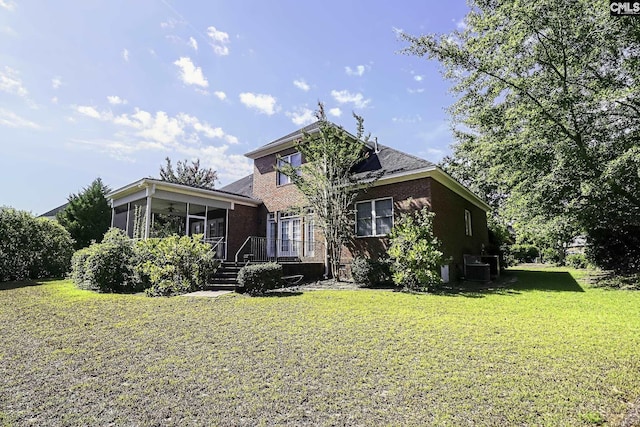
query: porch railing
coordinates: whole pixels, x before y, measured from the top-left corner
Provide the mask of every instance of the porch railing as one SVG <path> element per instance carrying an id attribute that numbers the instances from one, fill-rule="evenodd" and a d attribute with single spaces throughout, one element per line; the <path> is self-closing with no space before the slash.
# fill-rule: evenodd
<path id="1" fill-rule="evenodd" d="M 211 250 L 215 252 L 216 258 L 221 259 L 226 258 L 226 242 L 223 237 L 211 237 L 209 238 L 203 238 L 203 242 L 211 245 Z"/>
<path id="2" fill-rule="evenodd" d="M 243 261 L 255 261 L 259 262 L 288 260 L 295 261 L 300 261 L 304 258 L 310 258 L 321 257 L 323 252 L 322 245 L 320 242 L 288 239 L 269 239 L 265 237 L 253 236 L 249 236 L 237 252 L 234 259 L 236 263 Z"/>

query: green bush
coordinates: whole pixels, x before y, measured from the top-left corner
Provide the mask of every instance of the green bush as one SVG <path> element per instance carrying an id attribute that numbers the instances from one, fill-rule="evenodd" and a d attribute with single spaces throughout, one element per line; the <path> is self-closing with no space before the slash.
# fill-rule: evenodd
<path id="1" fill-rule="evenodd" d="M 140 280 L 149 282 L 150 286 L 146 291 L 148 296 L 165 296 L 185 293 L 203 289 L 211 280 L 221 262 L 215 259 L 215 252 L 211 250 L 211 246 L 201 241 L 202 235 L 196 235 L 192 237 L 174 235 L 163 239 L 149 239 L 138 242 L 138 265 L 136 271 Z"/>
<path id="2" fill-rule="evenodd" d="M 241 269 L 238 275 L 238 282 L 244 292 L 254 295 L 262 295 L 268 290 L 275 289 L 281 286 L 283 272 L 282 265 L 275 263 L 266 263 L 262 264 L 247 265 Z"/>
<path id="3" fill-rule="evenodd" d="M 565 259 L 566 265 L 576 268 L 583 269 L 588 267 L 589 265 L 585 254 L 579 253 L 574 254 L 569 254 Z"/>
<path id="4" fill-rule="evenodd" d="M 202 289 L 209 281 L 219 265 L 219 261 L 214 259 L 215 254 L 209 245 L 202 242 L 200 236 L 189 237 L 176 235 L 162 239 L 152 239 L 133 241 L 121 230 L 112 228 L 105 235 L 102 243 L 94 243 L 89 247 L 78 251 L 74 254 L 72 278 L 78 287 L 106 292 L 133 292 L 145 290 L 148 296 L 166 296 L 184 293 Z"/>
<path id="5" fill-rule="evenodd" d="M 406 290 L 421 291 L 428 290 L 441 284 L 442 280 L 440 274 L 441 267 L 446 261 L 443 254 L 440 250 L 440 243 L 433 233 L 433 218 L 435 214 L 431 212 L 426 208 L 412 214 L 403 214 L 395 224 L 390 234 L 390 245 L 388 253 L 393 260 L 393 280 L 396 285 L 402 287 Z"/>
<path id="6" fill-rule="evenodd" d="M 357 256 L 353 261 L 351 265 L 351 275 L 354 282 L 371 286 L 375 286 L 385 284 L 392 282 L 391 277 L 391 261 L 388 259 L 384 259 L 374 260 Z"/>
<path id="7" fill-rule="evenodd" d="M 510 246 L 510 251 L 509 256 L 517 263 L 528 263 L 535 262 L 536 258 L 540 257 L 540 252 L 536 246 L 528 244 L 518 244 Z"/>
<path id="8" fill-rule="evenodd" d="M 73 253 L 73 241 L 67 231 L 54 221 L 43 218 L 36 218 L 28 212 L 2 207 L 0 211 L 0 281 L 35 279 L 50 277 L 62 277 L 69 271 L 71 258 Z"/>
<path id="9" fill-rule="evenodd" d="M 131 292 L 141 290 L 142 285 L 137 279 L 134 268 L 135 252 L 134 242 L 126 235 L 124 231 L 116 228 L 111 228 L 104 236 L 102 243 L 93 243 L 90 247 L 77 251 L 72 262 L 73 268 L 72 277 L 77 286 L 84 289 L 90 289 L 105 292 Z"/>

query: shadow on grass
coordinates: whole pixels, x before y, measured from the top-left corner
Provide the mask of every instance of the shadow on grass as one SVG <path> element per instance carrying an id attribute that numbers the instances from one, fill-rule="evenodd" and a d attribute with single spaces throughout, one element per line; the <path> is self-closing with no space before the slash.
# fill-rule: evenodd
<path id="1" fill-rule="evenodd" d="M 303 294 L 302 292 L 298 291 L 289 290 L 285 289 L 281 289 L 269 291 L 264 294 L 265 295 L 260 295 L 260 297 L 268 297 L 279 298 L 286 297 L 299 296 Z"/>
<path id="2" fill-rule="evenodd" d="M 26 281 L 20 281 L 16 282 L 6 282 L 0 283 L 0 291 L 7 290 L 17 289 L 25 287 L 38 286 L 42 285 L 43 283 L 42 282 Z"/>
<path id="3" fill-rule="evenodd" d="M 516 290 L 521 290 L 525 291 L 530 290 L 573 292 L 584 292 L 584 290 L 572 276 L 568 272 L 548 271 L 533 271 L 513 269 L 508 272 L 515 274 L 517 278 L 517 282 L 513 283 L 510 288 Z"/>
<path id="4" fill-rule="evenodd" d="M 448 284 L 432 292 L 434 294 L 448 296 L 461 296 L 469 298 L 482 298 L 488 295 L 503 295 L 508 296 L 521 294 L 522 292 L 538 290 L 538 291 L 561 292 L 584 292 L 584 290 L 568 272 L 546 271 L 533 271 L 513 269 L 503 273 L 500 279 L 496 281 L 488 283 L 472 282 L 461 282 Z"/>

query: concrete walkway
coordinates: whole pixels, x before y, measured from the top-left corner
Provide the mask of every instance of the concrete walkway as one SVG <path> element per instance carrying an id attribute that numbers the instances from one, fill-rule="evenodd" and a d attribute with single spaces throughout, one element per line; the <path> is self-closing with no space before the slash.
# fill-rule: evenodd
<path id="1" fill-rule="evenodd" d="M 184 294 L 180 296 L 189 297 L 204 297 L 213 298 L 221 296 L 227 294 L 231 293 L 234 291 L 221 290 L 219 291 L 198 291 L 185 294 Z"/>

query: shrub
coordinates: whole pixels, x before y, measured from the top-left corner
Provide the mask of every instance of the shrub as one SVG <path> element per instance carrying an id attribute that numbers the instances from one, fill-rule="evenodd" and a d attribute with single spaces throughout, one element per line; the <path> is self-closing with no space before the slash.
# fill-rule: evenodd
<path id="1" fill-rule="evenodd" d="M 565 259 L 566 265 L 576 268 L 583 269 L 588 267 L 589 265 L 585 254 L 579 253 L 574 254 L 569 254 Z"/>
<path id="2" fill-rule="evenodd" d="M 262 295 L 268 290 L 275 289 L 281 286 L 282 282 L 282 265 L 274 263 L 265 263 L 261 264 L 247 265 L 241 269 L 238 275 L 238 282 L 245 292 L 249 293 L 251 295 Z"/>
<path id="3" fill-rule="evenodd" d="M 402 287 L 406 290 L 428 290 L 442 283 L 440 268 L 445 262 L 444 256 L 440 249 L 440 243 L 433 233 L 433 218 L 435 214 L 431 212 L 426 208 L 412 214 L 402 214 L 390 233 L 390 245 L 388 253 L 393 260 L 393 280 L 396 285 Z"/>
<path id="4" fill-rule="evenodd" d="M 351 275 L 354 282 L 374 286 L 384 284 L 391 282 L 391 261 L 388 259 L 384 259 L 374 260 L 361 257 L 356 257 L 351 264 Z"/>
<path id="5" fill-rule="evenodd" d="M 511 245 L 510 250 L 509 256 L 517 263 L 529 263 L 534 262 L 536 258 L 540 256 L 539 250 L 536 246 L 528 244 L 520 244 L 516 245 Z"/>
<path id="6" fill-rule="evenodd" d="M 112 228 L 105 235 L 102 243 L 94 243 L 88 248 L 78 251 L 74 256 L 72 277 L 77 286 L 86 289 L 98 290 L 102 292 L 130 292 L 140 290 L 142 285 L 136 279 L 134 268 L 135 251 L 134 242 L 127 236 L 123 230 Z"/>
<path id="7" fill-rule="evenodd" d="M 69 271 L 71 258 L 73 251 L 72 247 L 73 241 L 67 231 L 56 222 L 43 218 L 36 218 L 28 212 L 2 207 L 0 211 L 0 281 L 35 279 L 49 277 L 60 277 Z"/>
<path id="8" fill-rule="evenodd" d="M 150 239 L 133 242 L 122 230 L 112 228 L 105 235 L 102 243 L 94 243 L 89 247 L 78 251 L 74 254 L 72 278 L 77 287 L 105 292 L 132 292 L 146 290 L 148 296 L 165 296 L 184 293 L 204 288 L 219 265 L 219 261 L 214 259 L 215 255 L 210 246 L 201 241 L 201 236 L 190 237 L 177 235 L 162 239 Z"/>
<path id="9" fill-rule="evenodd" d="M 211 246 L 201 241 L 202 235 L 196 235 L 192 237 L 174 235 L 163 239 L 149 239 L 138 242 L 138 265 L 135 270 L 139 278 L 143 282 L 147 281 L 150 285 L 146 292 L 150 296 L 165 296 L 185 293 L 202 289 L 209 283 L 219 266 L 220 261 L 215 259 L 215 252 L 211 250 Z"/>

